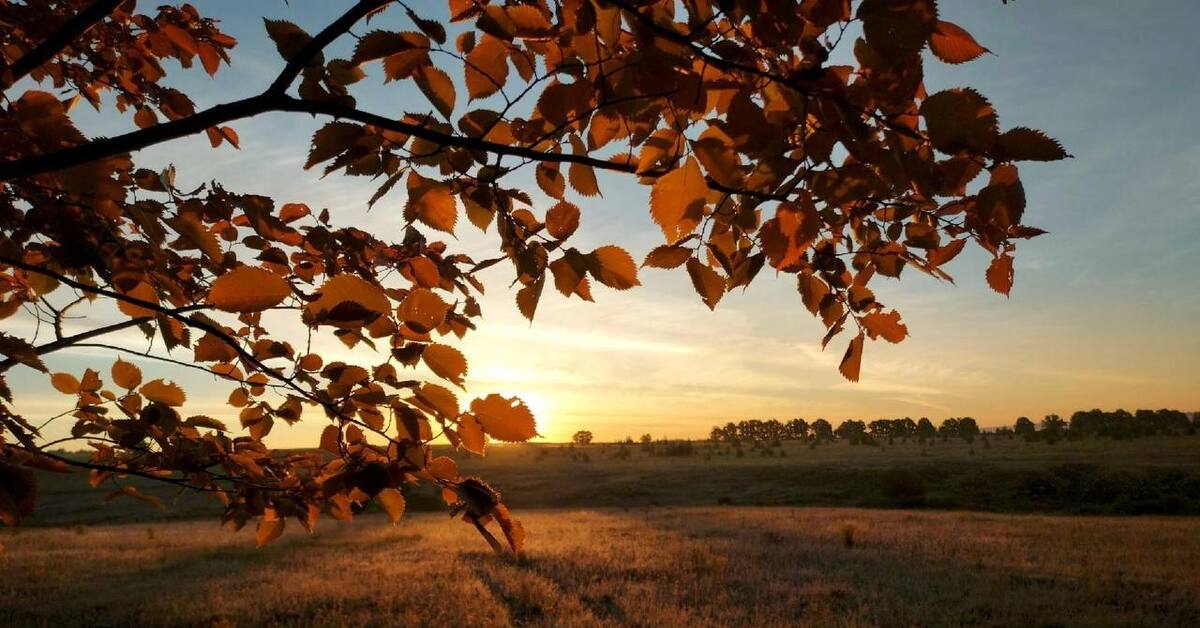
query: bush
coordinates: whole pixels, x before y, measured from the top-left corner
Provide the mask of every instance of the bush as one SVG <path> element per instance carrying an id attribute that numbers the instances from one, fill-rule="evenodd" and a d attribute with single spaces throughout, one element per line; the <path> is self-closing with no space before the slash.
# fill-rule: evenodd
<path id="1" fill-rule="evenodd" d="M 926 503 L 926 485 L 924 479 L 917 473 L 909 469 L 894 468 L 884 473 L 881 479 L 881 492 L 888 505 L 896 507 L 906 508 L 923 507 Z"/>

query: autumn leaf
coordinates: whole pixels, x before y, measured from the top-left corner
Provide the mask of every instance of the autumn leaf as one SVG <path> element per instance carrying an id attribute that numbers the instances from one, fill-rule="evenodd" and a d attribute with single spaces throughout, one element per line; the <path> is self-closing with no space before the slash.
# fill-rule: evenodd
<path id="1" fill-rule="evenodd" d="M 864 335 L 861 331 L 855 338 L 851 340 L 843 357 L 839 366 L 839 370 L 846 379 L 856 382 L 859 380 L 864 340 Z"/>
<path id="2" fill-rule="evenodd" d="M 967 31 L 955 24 L 939 20 L 930 38 L 930 47 L 935 56 L 946 63 L 957 64 L 969 62 L 981 56 L 989 51 L 978 43 Z"/>
<path id="3" fill-rule="evenodd" d="M 437 328 L 445 319 L 450 307 L 436 292 L 423 288 L 414 288 L 404 298 L 397 310 L 397 315 L 400 320 L 419 333 L 427 333 Z"/>
<path id="4" fill-rule="evenodd" d="M 256 547 L 261 548 L 267 545 L 280 537 L 284 530 L 286 521 L 279 517 L 277 513 L 274 509 L 268 508 L 261 517 L 256 532 Z"/>
<path id="5" fill-rule="evenodd" d="M 448 120 L 452 117 L 455 105 L 456 95 L 455 88 L 449 76 L 443 71 L 428 63 L 419 67 L 413 76 L 417 85 L 439 112 Z"/>
<path id="6" fill-rule="evenodd" d="M 142 374 L 140 369 L 135 365 L 129 362 L 126 362 L 118 358 L 113 364 L 111 368 L 111 375 L 114 383 L 119 386 L 128 390 L 136 388 L 142 382 Z"/>
<path id="7" fill-rule="evenodd" d="M 406 505 L 405 500 L 400 490 L 393 488 L 385 488 L 375 495 L 375 499 L 387 516 L 389 520 L 393 525 L 397 524 L 404 514 Z"/>
<path id="8" fill-rule="evenodd" d="M 437 375 L 462 387 L 464 377 L 467 371 L 467 363 L 465 357 L 456 349 L 447 345 L 431 343 L 422 351 L 422 358 L 425 364 Z"/>
<path id="9" fill-rule="evenodd" d="M 472 400 L 471 413 L 479 423 L 485 433 L 494 439 L 509 442 L 523 442 L 537 436 L 535 421 L 530 409 L 518 398 L 507 398 L 494 393 L 484 398 Z"/>
<path id="10" fill-rule="evenodd" d="M 708 189 L 696 158 L 688 158 L 684 165 L 659 178 L 655 183 L 651 195 L 651 214 L 656 223 L 661 227 L 668 242 L 673 243 L 691 233 L 699 223 L 703 215 Z"/>
<path id="11" fill-rule="evenodd" d="M 571 236 L 579 226 L 580 218 L 580 211 L 578 207 L 565 201 L 559 201 L 547 211 L 545 221 L 547 232 L 556 239 L 563 240 Z"/>
<path id="12" fill-rule="evenodd" d="M 175 407 L 183 405 L 186 400 L 186 396 L 184 392 L 177 384 L 160 379 L 155 379 L 145 384 L 139 389 L 139 393 L 147 399 L 153 402 Z"/>
<path id="13" fill-rule="evenodd" d="M 72 375 L 60 372 L 52 375 L 51 382 L 55 389 L 64 394 L 71 395 L 78 394 L 80 387 L 80 382 Z"/>
<path id="14" fill-rule="evenodd" d="M 637 268 L 632 258 L 626 250 L 616 246 L 610 245 L 598 248 L 587 255 L 588 270 L 595 279 L 605 285 L 618 290 L 623 290 L 640 285 L 637 276 Z"/>
<path id="15" fill-rule="evenodd" d="M 687 260 L 687 271 L 694 288 L 708 307 L 713 311 L 724 294 L 726 285 L 724 279 L 712 269 L 694 257 Z"/>
<path id="16" fill-rule="evenodd" d="M 900 343 L 908 334 L 907 328 L 901 321 L 900 314 L 894 310 L 888 312 L 878 311 L 869 313 L 862 318 L 861 322 L 866 331 L 873 340 L 881 336 L 890 343 Z"/>
<path id="17" fill-rule="evenodd" d="M 650 251 L 647 255 L 642 265 L 657 268 L 662 268 L 666 269 L 675 268 L 684 264 L 694 254 L 693 250 L 682 246 L 662 245 Z"/>
<path id="18" fill-rule="evenodd" d="M 465 66 L 465 81 L 470 99 L 484 98 L 498 92 L 506 82 L 508 74 L 508 53 L 506 45 L 500 40 L 485 34 L 466 57 Z"/>
<path id="19" fill-rule="evenodd" d="M 409 196 L 405 211 L 405 217 L 409 220 L 418 220 L 435 229 L 453 234 L 457 218 L 457 204 L 454 196 L 449 187 L 438 181 L 424 177 L 414 171 L 410 171 L 407 183 Z"/>
<path id="20" fill-rule="evenodd" d="M 986 279 L 989 286 L 994 290 L 999 293 L 1009 296 L 1014 281 L 1013 258 L 1006 253 L 1002 253 L 993 259 L 986 272 Z"/>
<path id="21" fill-rule="evenodd" d="M 218 309 L 229 312 L 256 312 L 269 309 L 283 302 L 291 293 L 291 286 L 286 279 L 273 272 L 262 268 L 243 265 L 223 274 L 213 282 L 209 295 L 210 302 Z"/>
<path id="22" fill-rule="evenodd" d="M 977 92 L 970 89 L 951 89 L 931 95 L 920 105 L 920 113 L 925 118 L 930 140 L 935 147 L 948 154 L 956 154 L 962 152 L 981 154 L 987 153 L 995 145 L 998 135 L 998 118 L 990 103 Z"/>
<path id="23" fill-rule="evenodd" d="M 468 451 L 481 455 L 485 454 L 486 439 L 483 429 L 478 420 L 473 416 L 469 414 L 465 414 L 460 419 L 458 429 L 458 433 L 462 447 Z"/>
<path id="24" fill-rule="evenodd" d="M 355 275 L 341 274 L 329 278 L 318 291 L 318 298 L 306 305 L 305 312 L 314 323 L 331 325 L 342 328 L 353 328 L 360 327 L 388 313 L 391 308 L 390 301 L 380 288 Z"/>

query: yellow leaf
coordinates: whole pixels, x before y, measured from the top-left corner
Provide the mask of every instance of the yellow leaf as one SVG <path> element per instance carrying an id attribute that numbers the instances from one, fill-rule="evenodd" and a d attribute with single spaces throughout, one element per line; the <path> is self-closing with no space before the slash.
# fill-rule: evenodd
<path id="1" fill-rule="evenodd" d="M 435 229 L 453 234 L 457 218 L 457 203 L 449 187 L 441 182 L 426 178 L 414 171 L 410 171 L 407 182 L 409 196 L 405 210 L 406 220 L 418 220 Z"/>
<path id="2" fill-rule="evenodd" d="M 381 288 L 355 275 L 341 274 L 329 278 L 318 291 L 319 298 L 306 305 L 306 314 L 313 323 L 331 325 L 341 328 L 357 328 L 369 323 L 379 317 L 387 314 L 391 308 L 390 302 Z"/>
<path id="3" fill-rule="evenodd" d="M 651 214 L 654 220 L 662 229 L 667 241 L 673 243 L 691 233 L 699 223 L 703 215 L 708 189 L 698 163 L 694 157 L 690 157 L 684 165 L 659 178 L 654 184 L 651 195 Z"/>
<path id="4" fill-rule="evenodd" d="M 517 398 L 507 398 L 494 393 L 482 399 L 474 399 L 471 404 L 471 411 L 485 432 L 496 440 L 511 442 L 524 442 L 537 435 L 535 420 L 529 408 Z"/>
<path id="5" fill-rule="evenodd" d="M 415 288 L 409 292 L 401 303 L 397 311 L 398 318 L 418 333 L 427 333 L 437 328 L 443 322 L 450 307 L 439 295 L 430 290 L 423 288 Z"/>
<path id="6" fill-rule="evenodd" d="M 701 297 L 703 301 L 710 309 L 714 309 L 725 293 L 726 284 L 724 279 L 711 268 L 693 257 L 687 260 L 687 270 L 696 291 Z"/>
<path id="7" fill-rule="evenodd" d="M 396 524 L 403 516 L 405 509 L 405 500 L 402 494 L 398 489 L 390 488 L 385 488 L 378 493 L 375 498 L 377 502 L 387 515 L 392 524 Z"/>
<path id="8" fill-rule="evenodd" d="M 186 396 L 183 390 L 177 385 L 171 382 L 167 382 L 162 379 L 155 379 L 142 386 L 139 390 L 140 394 L 151 401 L 170 406 L 182 406 L 186 400 Z"/>
<path id="9" fill-rule="evenodd" d="M 492 513 L 498 522 L 514 554 L 520 555 L 523 549 L 525 538 L 525 532 L 523 526 L 519 521 L 512 518 L 507 508 L 504 504 L 497 504 Z"/>
<path id="10" fill-rule="evenodd" d="M 476 418 L 470 414 L 466 414 L 461 417 L 459 425 L 458 434 L 463 448 L 474 453 L 481 455 L 485 454 L 486 438 L 481 426 Z"/>
<path id="11" fill-rule="evenodd" d="M 422 353 L 422 358 L 426 365 L 437 375 L 462 387 L 464 377 L 467 371 L 467 361 L 461 352 L 450 346 L 436 343 L 432 343 L 425 347 Z"/>
<path id="12" fill-rule="evenodd" d="M 77 394 L 80 389 L 80 384 L 77 378 L 67 373 L 59 373 L 52 374 L 51 381 L 54 388 L 63 394 L 72 395 Z"/>
<path id="13" fill-rule="evenodd" d="M 457 399 L 452 391 L 442 386 L 426 382 L 414 391 L 415 401 L 428 408 L 433 413 L 439 414 L 447 418 L 454 418 L 458 416 L 459 410 Z"/>
<path id="14" fill-rule="evenodd" d="M 637 276 L 637 267 L 629 253 L 618 246 L 608 245 L 596 249 L 587 256 L 588 271 L 600 282 L 614 289 L 623 290 L 640 285 Z"/>
<path id="15" fill-rule="evenodd" d="M 454 480 L 459 477 L 459 473 L 457 465 L 454 460 L 446 456 L 439 456 L 430 461 L 427 471 L 437 479 L 448 480 Z"/>
<path id="16" fill-rule="evenodd" d="M 218 309 L 228 312 L 242 313 L 263 311 L 282 303 L 291 293 L 291 287 L 287 280 L 275 273 L 263 268 L 243 265 L 223 274 L 213 282 L 209 295 L 209 302 Z"/>
<path id="17" fill-rule="evenodd" d="M 115 384 L 129 390 L 136 388 L 142 382 L 142 374 L 139 368 L 134 364 L 121 360 L 119 357 L 114 363 L 111 369 L 112 379 Z"/>
<path id="18" fill-rule="evenodd" d="M 260 548 L 265 546 L 279 538 L 284 530 L 285 524 L 285 520 L 279 517 L 275 510 L 271 508 L 267 508 L 259 522 L 256 532 L 256 546 Z"/>

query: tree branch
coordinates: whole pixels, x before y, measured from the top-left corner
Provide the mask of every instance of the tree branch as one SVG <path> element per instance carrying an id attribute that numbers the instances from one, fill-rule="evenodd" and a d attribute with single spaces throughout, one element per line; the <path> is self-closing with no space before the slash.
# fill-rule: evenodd
<path id="1" fill-rule="evenodd" d="M 145 322 L 153 321 L 153 317 L 139 317 L 102 327 L 95 328 L 75 335 L 61 338 L 36 347 L 35 351 L 39 356 L 73 346 L 92 338 L 129 328 Z M 19 363 L 19 361 L 12 358 L 0 362 L 0 374 Z M 187 306 L 176 311 L 181 312 L 203 309 L 205 306 Z"/>
<path id="2" fill-rule="evenodd" d="M 85 32 L 105 18 L 126 0 L 97 0 L 65 22 L 60 29 L 39 45 L 18 59 L 8 68 L 0 74 L 0 91 L 6 90 L 31 72 L 50 60 Z"/>

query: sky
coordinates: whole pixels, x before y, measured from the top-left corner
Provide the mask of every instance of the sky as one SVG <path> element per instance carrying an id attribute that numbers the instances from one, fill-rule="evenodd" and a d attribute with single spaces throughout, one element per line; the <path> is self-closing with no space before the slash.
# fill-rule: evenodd
<path id="1" fill-rule="evenodd" d="M 846 382 L 837 371 L 845 338 L 821 351 L 822 325 L 803 308 L 793 282 L 764 271 L 746 292 L 729 294 L 712 313 L 699 301 L 684 271 L 641 270 L 642 287 L 620 292 L 596 286 L 593 304 L 546 290 L 532 326 L 515 310 L 510 268 L 489 268 L 480 328 L 458 344 L 470 360 L 468 392 L 518 394 L 534 409 L 544 440 L 565 441 L 576 429 L 590 429 L 601 441 L 648 433 L 656 437 L 704 437 L 714 424 L 753 418 L 849 418 L 973 416 L 985 427 L 1088 408 L 1200 408 L 1200 172 L 1200 85 L 1194 79 L 1200 59 L 1200 27 L 1192 0 L 1014 2 L 942 0 L 941 16 L 966 28 L 994 53 L 961 67 L 926 61 L 927 90 L 975 86 L 995 104 L 1003 127 L 1027 126 L 1044 130 L 1061 141 L 1075 159 L 1020 168 L 1029 203 L 1025 221 L 1051 233 L 1018 246 L 1015 284 L 1010 299 L 994 293 L 983 282 L 987 255 L 972 247 L 947 267 L 957 284 L 942 283 L 917 273 L 873 285 L 881 302 L 901 310 L 911 336 L 901 344 L 867 343 L 860 383 Z M 277 113 L 235 123 L 242 149 L 210 149 L 203 135 L 137 154 L 139 165 L 176 163 L 182 188 L 214 178 L 230 188 L 329 209 L 335 221 L 401 237 L 404 192 L 399 188 L 367 212 L 372 182 L 301 169 L 311 134 L 320 123 L 298 114 Z M 282 65 L 262 27 L 261 16 L 293 20 L 313 33 L 334 18 L 346 2 L 199 0 L 196 6 L 239 40 L 232 65 L 210 79 L 202 71 L 180 72 L 177 82 L 203 107 L 262 91 Z M 575 199 L 585 211 L 574 245 L 582 250 L 615 242 L 640 259 L 662 239 L 648 212 L 648 189 L 622 177 L 600 174 L 603 199 Z M 153 375 L 178 379 L 191 393 L 186 413 L 233 417 L 224 401 L 229 389 L 184 370 L 134 359 Z M 431 108 L 421 95 L 409 88 L 381 85 L 380 71 L 369 68 L 359 106 L 386 115 Z M 70 401 L 52 390 L 45 377 L 19 367 L 9 378 L 24 400 L 17 406 L 30 418 L 65 411 Z M 461 220 L 453 246 L 479 259 L 495 256 L 498 240 Z M 268 439 L 275 446 L 312 445 L 324 422 L 315 412 L 297 426 L 277 429 Z M 81 112 L 79 124 L 88 133 L 110 135 L 133 129 L 130 119 Z M 79 349 L 49 356 L 51 370 L 81 371 L 101 357 Z M 380 28 L 411 28 L 395 9 L 377 21 Z M 426 0 L 410 5 L 429 16 L 443 15 L 445 3 Z M 534 193 L 536 211 L 550 207 L 546 197 Z M 144 342 L 133 334 L 122 339 L 134 348 Z M 346 57 L 349 42 L 332 51 Z M 91 320 L 113 315 L 97 309 Z"/>

